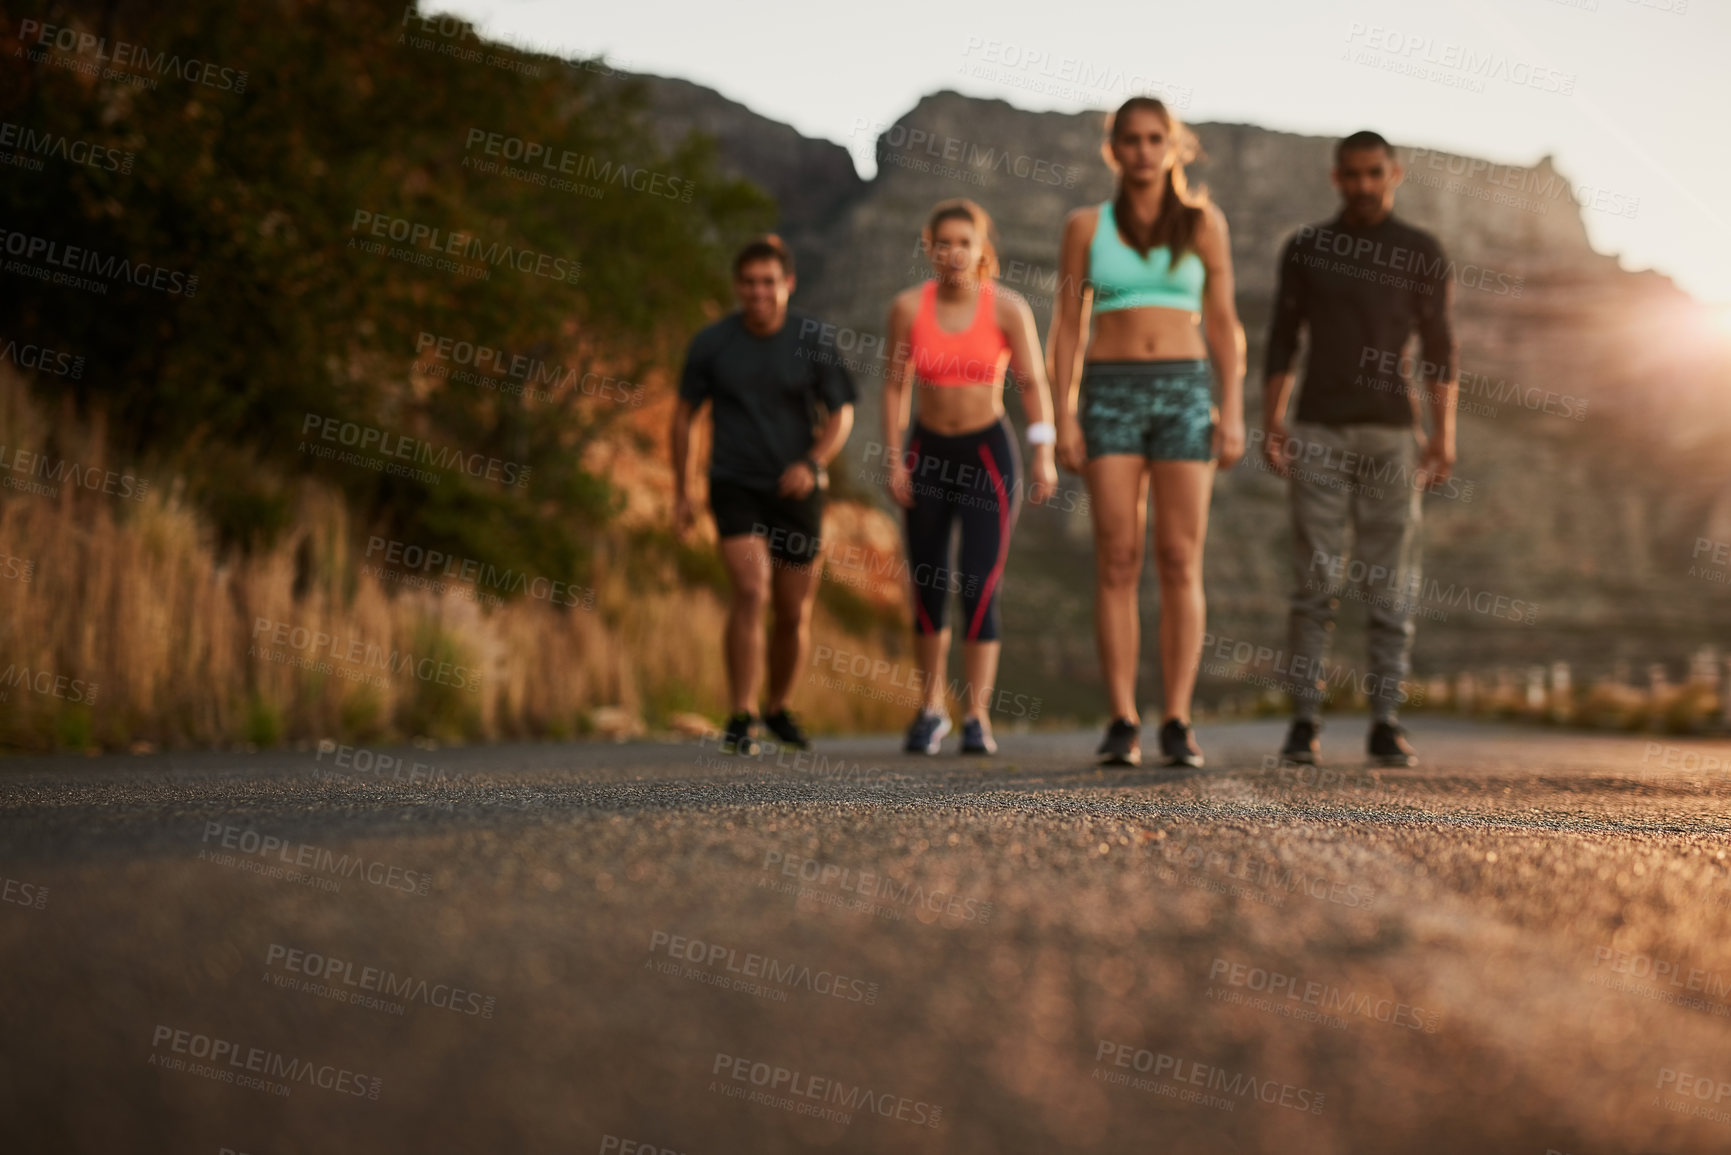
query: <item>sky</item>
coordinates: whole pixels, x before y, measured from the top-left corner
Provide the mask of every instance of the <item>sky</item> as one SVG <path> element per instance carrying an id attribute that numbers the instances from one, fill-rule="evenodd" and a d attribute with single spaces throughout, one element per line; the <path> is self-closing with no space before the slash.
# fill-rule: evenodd
<path id="1" fill-rule="evenodd" d="M 422 0 L 425 10 L 461 15 L 493 37 L 570 56 L 606 55 L 616 67 L 699 82 L 805 134 L 848 146 L 863 176 L 871 176 L 875 136 L 929 94 L 945 88 L 1038 111 L 1104 110 L 1143 89 L 1166 98 L 1186 120 L 1250 123 L 1277 130 L 1335 136 L 1370 126 L 1401 146 L 1445 150 L 1505 164 L 1532 164 L 1548 154 L 1590 208 L 1584 214 L 1591 242 L 1630 269 L 1658 269 L 1703 301 L 1731 308 L 1731 151 L 1723 119 L 1731 107 L 1731 0 L 1191 0 L 1162 4 L 1066 0 L 993 0 L 991 4 L 893 0 L 843 5 L 824 0 L 677 0 L 629 4 L 563 0 Z"/>

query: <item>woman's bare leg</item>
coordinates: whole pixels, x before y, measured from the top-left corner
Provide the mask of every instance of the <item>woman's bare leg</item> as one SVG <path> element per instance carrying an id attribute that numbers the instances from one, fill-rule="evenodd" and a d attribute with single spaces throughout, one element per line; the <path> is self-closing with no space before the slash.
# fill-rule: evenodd
<path id="1" fill-rule="evenodd" d="M 1097 582 L 1095 604 L 1095 621 L 1101 668 L 1113 717 L 1139 724 L 1135 692 L 1140 653 L 1138 590 L 1143 559 L 1147 516 L 1148 463 L 1138 455 L 1110 454 L 1089 460 L 1086 471 L 1095 535 Z"/>
<path id="2" fill-rule="evenodd" d="M 922 700 L 921 710 L 931 713 L 945 712 L 947 663 L 951 639 L 951 628 L 947 626 L 932 634 L 916 632 L 914 648 L 915 662 L 921 678 Z"/>
<path id="3" fill-rule="evenodd" d="M 1159 632 L 1165 716 L 1189 724 L 1194 687 L 1197 679 L 1206 617 L 1202 564 L 1215 466 L 1212 462 L 1159 461 L 1151 463 L 1156 568 L 1161 590 L 1161 608 Z"/>
<path id="4" fill-rule="evenodd" d="M 989 714 L 999 662 L 1001 643 L 997 640 L 968 642 L 964 643 L 964 667 L 967 689 L 966 717 L 978 719 L 987 735 L 991 733 Z"/>

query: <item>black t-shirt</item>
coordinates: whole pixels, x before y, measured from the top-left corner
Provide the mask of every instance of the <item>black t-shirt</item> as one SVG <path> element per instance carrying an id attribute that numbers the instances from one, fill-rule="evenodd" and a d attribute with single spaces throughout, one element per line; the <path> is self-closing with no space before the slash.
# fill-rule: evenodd
<path id="1" fill-rule="evenodd" d="M 1405 425 L 1414 421 L 1408 376 L 1424 383 L 1447 381 L 1454 375 L 1457 350 L 1449 319 L 1453 268 L 1434 237 L 1391 216 L 1368 228 L 1353 228 L 1342 218 L 1300 229 L 1284 246 L 1265 365 L 1269 376 L 1291 370 L 1301 324 L 1309 327 L 1309 350 L 1300 386 L 1296 420 L 1329 424 L 1359 423 Z M 1401 364 L 1402 351 L 1415 328 L 1421 337 L 1421 365 Z"/>
<path id="2" fill-rule="evenodd" d="M 790 310 L 777 333 L 761 338 L 747 330 L 737 310 L 699 332 L 689 346 L 678 395 L 696 407 L 706 400 L 713 402 L 714 444 L 709 477 L 773 491 L 786 467 L 807 456 L 815 441 L 819 402 L 831 412 L 856 400 L 855 385 L 833 348 L 819 343 L 820 324 Z"/>

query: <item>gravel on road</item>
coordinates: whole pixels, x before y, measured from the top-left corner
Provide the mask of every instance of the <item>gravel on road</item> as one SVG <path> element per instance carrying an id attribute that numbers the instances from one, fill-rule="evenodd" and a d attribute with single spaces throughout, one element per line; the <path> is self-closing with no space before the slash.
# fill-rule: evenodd
<path id="1" fill-rule="evenodd" d="M 1002 734 L 995 758 L 904 756 L 893 736 L 821 740 L 815 754 L 725 758 L 707 741 L 15 760 L 0 764 L 1 1131 L 6 1151 L 332 1153 L 1039 1152 L 1682 1152 L 1731 1150 L 1731 857 L 1731 744 L 1722 739 L 1586 734 L 1420 718 L 1412 727 L 1423 765 L 1379 772 L 1363 765 L 1361 720 L 1330 718 L 1322 770 L 1271 763 L 1282 729 L 1273 722 L 1198 727 L 1210 763 L 1199 771 L 1094 767 L 1092 733 Z"/>

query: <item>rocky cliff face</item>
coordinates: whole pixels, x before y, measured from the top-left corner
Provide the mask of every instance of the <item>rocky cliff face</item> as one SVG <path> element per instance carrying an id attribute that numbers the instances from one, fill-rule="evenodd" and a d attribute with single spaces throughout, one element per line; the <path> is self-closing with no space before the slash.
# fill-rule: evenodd
<path id="1" fill-rule="evenodd" d="M 866 188 L 845 147 L 803 136 L 790 126 L 767 119 L 709 89 L 675 78 L 643 77 L 650 87 L 654 129 L 664 147 L 672 145 L 694 131 L 710 136 L 718 146 L 720 166 L 725 175 L 751 180 L 774 196 L 782 212 L 778 226 L 790 241 L 808 240 L 835 215 L 842 204 Z"/>
<path id="2" fill-rule="evenodd" d="M 1395 211 L 1438 236 L 1452 259 L 1463 377 L 1460 458 L 1453 497 L 1426 498 L 1427 569 L 1443 602 L 1421 617 L 1416 662 L 1421 672 L 1571 658 L 1587 673 L 1618 658 L 1678 662 L 1707 629 L 1725 624 L 1726 586 L 1691 570 L 1694 540 L 1731 528 L 1730 471 L 1712 448 L 1731 427 L 1725 347 L 1707 353 L 1687 319 L 1693 304 L 1662 275 L 1628 272 L 1589 246 L 1583 211 L 1639 212 L 1625 194 L 1589 190 L 1586 209 L 1548 158 L 1527 169 L 1419 149 L 1402 149 L 1407 175 Z M 851 191 L 832 170 L 835 154 L 772 145 L 792 132 L 692 86 L 656 81 L 672 124 L 721 124 L 723 152 L 768 189 L 795 189 L 785 211 L 801 222 L 801 308 L 838 326 L 838 351 L 853 357 L 863 396 L 851 454 L 878 441 L 881 358 L 873 356 L 892 294 L 927 277 L 918 229 L 934 201 L 961 194 L 980 201 L 997 221 L 1004 283 L 1024 293 L 1048 333 L 1061 222 L 1071 208 L 1110 197 L 1113 180 L 1100 155 L 1101 114 L 1034 113 L 949 92 L 933 94 L 878 136 L 876 178 Z M 1246 413 L 1259 426 L 1260 365 L 1278 249 L 1294 228 L 1333 217 L 1338 205 L 1328 180 L 1333 141 L 1237 124 L 1195 124 L 1206 156 L 1190 173 L 1223 208 L 1232 230 L 1239 307 L 1250 345 Z M 1093 704 L 1092 558 L 1086 509 L 1071 499 L 1069 512 L 1025 508 L 1005 586 L 1006 674 L 1051 690 L 1057 703 L 1080 684 L 1079 708 Z M 1207 557 L 1211 631 L 1262 646 L 1285 643 L 1284 602 L 1291 580 L 1283 483 L 1247 462 L 1218 478 Z M 1499 595 L 1537 606 L 1533 623 L 1471 608 Z M 1244 672 L 1203 682 L 1204 697 L 1247 692 Z M 1360 652 L 1352 603 L 1343 610 L 1342 652 Z M 874 486 L 876 473 L 856 469 L 856 481 Z"/>

